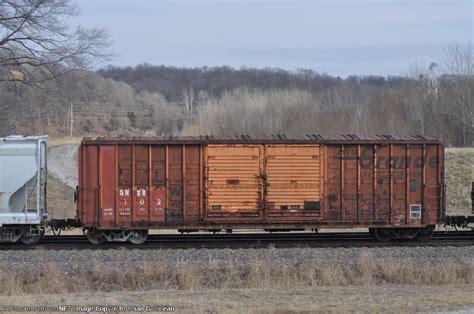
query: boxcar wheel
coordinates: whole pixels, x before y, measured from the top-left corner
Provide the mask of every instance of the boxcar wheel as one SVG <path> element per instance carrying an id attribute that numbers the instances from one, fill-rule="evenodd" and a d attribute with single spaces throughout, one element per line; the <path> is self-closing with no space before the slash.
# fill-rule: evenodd
<path id="1" fill-rule="evenodd" d="M 434 231 L 434 229 L 432 228 L 423 228 L 425 229 L 421 229 L 416 236 L 416 238 L 418 241 L 425 242 L 430 240 Z"/>
<path id="2" fill-rule="evenodd" d="M 148 235 L 148 231 L 146 230 L 138 230 L 134 231 L 131 231 L 131 235 L 129 239 L 129 241 L 133 244 L 138 245 L 144 243 L 147 239 Z"/>
<path id="3" fill-rule="evenodd" d="M 378 228 L 374 229 L 374 235 L 376 239 L 382 242 L 388 242 L 393 238 L 393 234 L 391 230 L 386 228 Z"/>
<path id="4" fill-rule="evenodd" d="M 87 237 L 90 243 L 96 245 L 104 243 L 105 240 L 103 236 L 100 231 L 95 231 L 87 230 Z"/>
<path id="5" fill-rule="evenodd" d="M 21 242 L 26 245 L 34 245 L 38 243 L 42 237 L 42 234 L 28 235 L 24 234 L 20 239 Z"/>

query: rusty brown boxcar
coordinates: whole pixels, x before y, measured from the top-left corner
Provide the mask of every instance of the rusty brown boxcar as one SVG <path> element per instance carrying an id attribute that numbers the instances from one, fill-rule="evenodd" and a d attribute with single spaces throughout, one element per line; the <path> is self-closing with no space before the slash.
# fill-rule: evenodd
<path id="1" fill-rule="evenodd" d="M 352 135 L 332 138 L 318 136 L 290 139 L 281 136 L 270 139 L 251 139 L 247 137 L 232 139 L 215 139 L 211 137 L 191 138 L 134 138 L 130 139 L 110 138 L 84 139 L 79 149 L 79 178 L 77 211 L 78 217 L 92 242 L 111 241 L 130 241 L 137 244 L 144 242 L 150 229 L 178 229 L 182 231 L 245 229 L 281 230 L 367 227 L 379 240 L 388 240 L 395 237 L 429 239 L 434 228 L 444 214 L 444 148 L 440 141 L 419 136 L 405 137 L 380 136 L 361 138 Z"/>

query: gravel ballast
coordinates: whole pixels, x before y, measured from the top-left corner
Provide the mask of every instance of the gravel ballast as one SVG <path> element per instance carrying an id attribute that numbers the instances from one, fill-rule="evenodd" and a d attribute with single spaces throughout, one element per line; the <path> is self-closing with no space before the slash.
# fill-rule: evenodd
<path id="1" fill-rule="evenodd" d="M 388 261 L 401 262 L 408 261 L 422 265 L 439 265 L 451 262 L 474 263 L 474 250 L 470 247 L 449 247 L 394 247 L 372 248 L 292 248 L 278 249 L 274 248 L 262 249 L 188 249 L 172 250 L 122 249 L 92 250 L 50 250 L 0 251 L 1 269 L 5 270 L 26 269 L 39 269 L 45 266 L 51 266 L 68 273 L 100 268 L 111 270 L 117 270 L 153 264 L 161 268 L 176 267 L 177 264 L 194 267 L 207 267 L 211 265 L 218 267 L 224 267 L 232 264 L 241 267 L 249 266 L 257 261 L 268 267 L 288 267 L 306 265 L 313 265 L 335 263 L 342 266 L 353 266 L 362 259 L 378 264 Z"/>

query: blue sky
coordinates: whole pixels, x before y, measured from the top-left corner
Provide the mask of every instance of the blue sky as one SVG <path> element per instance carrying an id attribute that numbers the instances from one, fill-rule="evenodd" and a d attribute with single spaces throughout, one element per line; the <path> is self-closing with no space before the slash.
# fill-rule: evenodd
<path id="1" fill-rule="evenodd" d="M 448 45 L 455 43 L 467 44 L 473 42 L 473 26 L 474 14 L 473 1 L 467 0 L 314 0 L 276 1 L 264 0 L 211 0 L 203 1 L 177 0 L 173 1 L 147 0 L 77 0 L 82 13 L 78 21 L 85 26 L 106 27 L 112 35 L 115 58 L 110 63 L 122 66 L 144 63 L 191 67 L 228 65 L 234 67 L 275 67 L 291 70 L 306 68 L 332 75 L 346 76 L 352 74 L 403 75 L 408 73 L 410 65 L 416 63 L 427 66 L 431 61 L 442 62 L 444 50 Z"/>

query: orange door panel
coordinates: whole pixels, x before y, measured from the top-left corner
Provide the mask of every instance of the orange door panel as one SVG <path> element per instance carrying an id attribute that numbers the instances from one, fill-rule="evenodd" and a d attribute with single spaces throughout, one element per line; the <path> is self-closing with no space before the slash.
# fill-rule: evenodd
<path id="1" fill-rule="evenodd" d="M 319 217 L 321 212 L 321 197 L 322 191 L 321 164 L 322 162 L 320 145 L 293 145 L 282 144 L 278 145 L 265 145 L 265 162 L 266 196 L 267 216 L 269 220 L 286 219 L 309 219 Z"/>
<path id="2" fill-rule="evenodd" d="M 206 202 L 206 207 L 207 217 L 221 217 L 225 216 L 246 217 L 245 219 L 260 218 L 262 210 L 262 149 L 262 145 L 206 145 L 205 150 L 206 174 L 205 174 Z"/>

